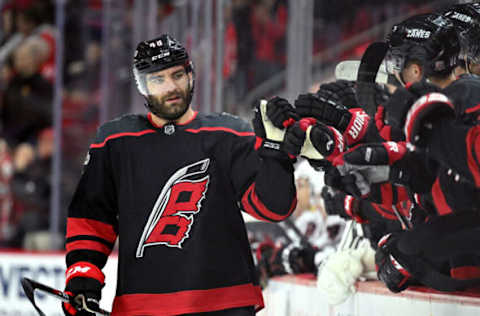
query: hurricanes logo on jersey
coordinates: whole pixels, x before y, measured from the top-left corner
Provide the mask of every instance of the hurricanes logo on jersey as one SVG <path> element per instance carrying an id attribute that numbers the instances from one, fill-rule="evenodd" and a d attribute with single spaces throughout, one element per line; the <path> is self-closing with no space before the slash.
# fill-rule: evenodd
<path id="1" fill-rule="evenodd" d="M 143 257 L 144 249 L 149 246 L 163 245 L 170 247 L 182 248 L 182 243 L 189 237 L 189 233 L 194 222 L 194 215 L 199 213 L 201 208 L 201 202 L 205 197 L 208 187 L 210 176 L 206 174 L 210 159 L 205 159 L 177 170 L 169 179 L 161 191 L 155 203 L 143 232 L 137 248 L 136 257 L 139 258 Z"/>

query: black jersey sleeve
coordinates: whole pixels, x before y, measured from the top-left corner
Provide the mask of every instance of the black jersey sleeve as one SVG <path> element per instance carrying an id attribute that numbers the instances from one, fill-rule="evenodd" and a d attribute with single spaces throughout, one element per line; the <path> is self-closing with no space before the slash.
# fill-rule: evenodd
<path id="1" fill-rule="evenodd" d="M 84 169 L 68 210 L 66 241 L 67 257 L 66 255 L 67 267 L 79 261 L 86 261 L 103 268 L 117 238 L 117 212 L 115 188 L 109 156 L 108 144 L 105 140 L 108 136 L 108 127 L 101 127 L 93 143 L 90 147 L 84 165 Z"/>
<path id="2" fill-rule="evenodd" d="M 458 124 L 452 121 L 443 121 L 434 126 L 431 141 L 428 145 L 428 150 L 432 158 L 466 178 L 475 185 L 475 187 L 480 188 L 480 125 L 475 125 L 471 126 Z"/>
<path id="3" fill-rule="evenodd" d="M 229 141 L 224 153 L 229 158 L 226 162 L 228 165 L 227 169 L 230 174 L 231 181 L 241 207 L 246 212 L 259 220 L 277 222 L 286 218 L 294 211 L 296 204 L 296 192 L 293 174 L 294 169 L 291 161 L 287 159 L 283 160 L 269 157 L 261 157 L 255 149 L 255 145 L 256 139 L 249 124 L 239 120 L 234 128 L 240 132 L 230 136 L 231 141 Z"/>

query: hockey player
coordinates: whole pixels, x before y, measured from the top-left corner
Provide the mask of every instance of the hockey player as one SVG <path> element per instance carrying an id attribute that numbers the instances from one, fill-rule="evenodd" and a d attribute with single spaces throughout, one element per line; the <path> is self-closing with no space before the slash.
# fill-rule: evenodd
<path id="1" fill-rule="evenodd" d="M 479 75 L 480 73 L 480 53 L 478 49 L 478 44 L 480 29 L 480 3 L 466 3 L 462 4 L 457 4 L 450 7 L 442 12 L 443 15 L 451 20 L 454 24 L 458 34 L 461 46 L 461 53 L 460 51 L 458 66 L 456 70 L 456 76 L 467 73 Z"/>
<path id="2" fill-rule="evenodd" d="M 119 238 L 119 258 L 116 296 L 113 303 L 112 316 L 149 315 L 254 315 L 255 310 L 264 306 L 240 209 L 262 220 L 281 221 L 290 215 L 296 204 L 296 195 L 293 177 L 292 159 L 280 149 L 284 131 L 275 128 L 265 118 L 264 103 L 254 117 L 255 133 L 239 118 L 226 114 L 205 115 L 193 110 L 190 105 L 194 87 L 194 72 L 188 53 L 182 45 L 168 34 L 158 38 L 139 43 L 134 56 L 133 70 L 139 92 L 145 97 L 148 115 L 126 115 L 102 125 L 89 149 L 82 176 L 69 208 L 67 223 L 66 247 L 67 253 L 66 291 L 84 302 L 85 310 L 77 311 L 69 304 L 63 304 L 65 315 L 94 315 L 88 312 L 90 307 L 98 306 L 104 281 L 103 268 L 115 242 Z M 291 112 L 288 107 L 282 107 L 282 99 L 277 98 L 267 104 L 269 115 L 282 119 Z"/>

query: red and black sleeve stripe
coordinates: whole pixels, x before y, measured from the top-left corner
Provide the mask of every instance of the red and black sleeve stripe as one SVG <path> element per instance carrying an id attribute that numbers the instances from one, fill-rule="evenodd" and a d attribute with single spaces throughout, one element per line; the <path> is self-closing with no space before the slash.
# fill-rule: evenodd
<path id="1" fill-rule="evenodd" d="M 241 202 L 243 209 L 249 214 L 257 219 L 265 221 L 278 222 L 283 220 L 290 216 L 296 206 L 297 201 L 296 196 L 293 199 L 289 208 L 282 210 L 273 210 L 267 207 L 258 196 L 255 189 L 255 183 L 253 183 L 246 191 L 243 196 Z"/>

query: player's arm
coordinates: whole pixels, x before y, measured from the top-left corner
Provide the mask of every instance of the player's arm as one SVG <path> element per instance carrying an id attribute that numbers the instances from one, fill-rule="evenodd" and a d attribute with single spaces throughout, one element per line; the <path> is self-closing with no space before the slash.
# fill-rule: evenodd
<path id="1" fill-rule="evenodd" d="M 407 141 L 413 143 L 416 147 L 424 149 L 432 159 L 446 166 L 471 181 L 476 187 L 480 187 L 480 125 L 464 125 L 455 122 L 455 107 L 451 100 L 446 96 L 440 93 L 431 93 L 422 97 L 415 102 L 408 112 L 405 120 L 404 129 Z"/>
<path id="2" fill-rule="evenodd" d="M 109 157 L 108 145 L 101 141 L 101 137 L 97 138 L 91 146 L 85 162 L 84 170 L 68 210 L 66 241 L 66 262 L 67 266 L 66 279 L 66 290 L 73 296 L 81 294 L 85 297 L 87 306 L 97 306 L 101 296 L 101 290 L 104 284 L 104 275 L 101 270 L 105 265 L 108 257 L 111 252 L 117 237 L 117 214 L 115 189 Z M 63 308 L 66 315 L 76 315 L 75 309 L 69 304 L 62 304 Z M 99 135 L 103 134 L 101 129 Z"/>
<path id="3" fill-rule="evenodd" d="M 236 137 L 227 150 L 230 177 L 242 209 L 257 219 L 275 222 L 285 219 L 292 213 L 296 205 L 296 189 L 294 183 L 292 159 L 283 149 L 283 133 L 278 129 L 280 135 L 273 135 L 272 130 L 273 126 L 264 126 L 258 111 L 254 120 L 256 137 Z M 275 120 L 285 122 L 285 126 L 294 122 L 292 116 L 296 116 L 287 101 L 279 98 L 269 101 L 280 111 L 268 113 Z M 251 131 L 251 127 L 245 124 L 242 129 Z"/>
<path id="4" fill-rule="evenodd" d="M 468 126 L 456 124 L 452 121 L 444 121 L 435 125 L 432 134 L 431 141 L 427 146 L 427 150 L 432 158 L 470 180 L 476 187 L 480 187 L 480 125 Z"/>

